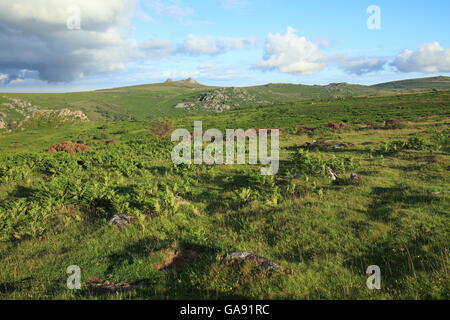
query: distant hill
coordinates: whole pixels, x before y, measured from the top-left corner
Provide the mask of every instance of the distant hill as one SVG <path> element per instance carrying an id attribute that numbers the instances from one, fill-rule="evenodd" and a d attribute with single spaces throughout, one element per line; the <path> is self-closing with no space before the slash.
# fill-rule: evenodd
<path id="1" fill-rule="evenodd" d="M 389 82 L 379 84 L 372 86 L 372 88 L 389 89 L 395 89 L 403 91 L 423 91 L 442 90 L 450 90 L 450 77 L 440 76 L 438 77 L 420 78 Z"/>
<path id="2" fill-rule="evenodd" d="M 377 96 L 438 90 L 450 90 L 450 77 L 445 77 L 427 78 L 398 81 L 369 86 L 344 83 L 332 83 L 328 85 L 272 84 L 248 87 L 218 87 L 206 86 L 190 78 L 185 80 L 175 81 L 169 79 L 162 83 L 141 85 L 85 92 L 54 94 L 18 94 L 6 93 L 0 94 L 0 128 L 9 128 L 20 127 L 20 123 L 29 118 L 33 119 L 41 113 L 50 114 L 52 110 L 66 110 L 83 114 L 89 121 L 103 121 L 142 120 L 154 117 L 175 116 L 204 113 L 221 112 L 236 109 L 291 103 L 302 101 L 320 101 L 356 97 Z"/>
<path id="3" fill-rule="evenodd" d="M 185 80 L 175 81 L 169 79 L 162 83 L 149 84 L 84 92 L 56 94 L 0 94 L 0 119 L 3 127 L 13 122 L 18 123 L 38 110 L 58 110 L 65 109 L 82 112 L 90 121 L 97 121 L 108 120 L 112 121 L 129 120 L 141 120 L 153 117 L 170 116 L 206 112 L 221 112 L 234 109 L 311 100 L 335 99 L 351 96 L 368 96 L 386 94 L 383 90 L 365 86 L 342 83 L 336 83 L 323 86 L 314 86 L 290 84 L 272 84 L 250 87 L 215 87 L 203 85 L 190 78 Z"/>

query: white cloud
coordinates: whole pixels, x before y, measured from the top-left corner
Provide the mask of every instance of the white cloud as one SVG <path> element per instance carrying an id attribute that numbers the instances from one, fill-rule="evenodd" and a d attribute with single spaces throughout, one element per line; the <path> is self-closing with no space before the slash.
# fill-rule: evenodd
<path id="1" fill-rule="evenodd" d="M 184 42 L 179 49 L 180 52 L 189 54 L 193 55 L 212 54 L 218 54 L 240 49 L 244 47 L 254 45 L 256 42 L 256 40 L 249 38 L 229 38 L 206 36 L 198 36 L 190 34 Z"/>
<path id="2" fill-rule="evenodd" d="M 15 1 L 0 1 L 0 72 L 9 74 L 10 81 L 23 69 L 39 72 L 40 79 L 51 82 L 66 82 L 82 78 L 88 75 L 113 72 L 124 69 L 127 62 L 137 59 L 145 59 L 168 54 L 169 44 L 161 42 L 146 42 L 139 44 L 129 39 L 131 34 L 131 28 L 129 21 L 136 8 L 136 0 L 15 0 Z M 81 17 L 81 30 L 68 30 L 67 21 L 71 14 L 67 9 L 74 5 L 80 7 Z"/>
<path id="3" fill-rule="evenodd" d="M 342 56 L 338 56 L 331 59 L 338 63 L 338 64 L 346 73 L 358 75 L 362 75 L 373 72 L 380 71 L 384 68 L 388 61 L 384 58 L 354 57 L 350 57 L 343 55 Z"/>
<path id="4" fill-rule="evenodd" d="M 440 42 L 433 42 L 421 45 L 417 51 L 405 50 L 396 57 L 393 64 L 400 72 L 423 72 L 427 73 L 450 72 L 450 49 L 441 47 Z"/>
<path id="5" fill-rule="evenodd" d="M 256 67 L 269 70 L 274 69 L 284 73 L 290 73 L 300 75 L 309 75 L 319 71 L 327 65 L 326 58 L 322 52 L 321 52 L 318 44 L 303 37 L 297 35 L 295 29 L 289 27 L 284 35 L 278 33 L 274 34 L 270 34 L 267 36 L 265 48 L 265 58 L 257 62 Z"/>

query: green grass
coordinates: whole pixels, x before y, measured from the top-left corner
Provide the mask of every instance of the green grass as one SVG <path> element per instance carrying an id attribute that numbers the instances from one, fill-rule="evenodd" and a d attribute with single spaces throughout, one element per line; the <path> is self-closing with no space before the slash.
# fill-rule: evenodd
<path id="1" fill-rule="evenodd" d="M 280 174 L 273 178 L 262 178 L 257 166 L 196 166 L 175 169 L 170 160 L 171 142 L 149 136 L 149 121 L 67 123 L 57 128 L 47 125 L 1 134 L 0 142 L 0 297 L 4 299 L 449 299 L 450 283 L 448 275 L 449 259 L 450 150 L 448 125 L 450 106 L 450 91 L 385 97 L 364 97 L 325 101 L 289 103 L 263 107 L 252 107 L 216 114 L 191 115 L 171 118 L 176 127 L 192 128 L 194 120 L 203 120 L 205 128 L 283 128 Z M 66 268 L 71 265 L 81 266 L 83 283 L 94 277 L 117 282 L 142 283 L 140 287 L 130 291 L 104 296 L 91 296 L 87 290 L 71 291 L 66 288 Z M 240 265 L 224 264 L 221 260 L 224 255 L 237 250 L 247 250 L 268 258 L 282 266 L 283 272 L 270 274 L 251 264 Z M 310 151 L 307 161 L 295 155 L 301 144 L 316 139 L 350 142 L 356 146 L 343 149 Z M 173 247 L 195 250 L 200 256 L 193 263 L 179 268 L 159 269 L 171 256 Z M 48 154 L 43 151 L 52 144 L 65 140 L 82 141 L 92 147 L 91 151 L 78 154 Z M 307 169 L 321 164 L 318 159 L 326 160 L 344 178 L 356 171 L 363 179 L 357 183 L 345 179 L 335 184 L 319 170 Z M 382 291 L 367 290 L 365 271 L 369 265 L 379 265 L 382 273 Z M 123 228 L 108 226 L 107 221 L 116 213 L 137 217 L 132 224 Z M 405 144 L 403 149 L 393 153 L 385 144 L 396 141 L 407 141 L 417 136 L 425 143 Z M 380 122 L 394 118 L 406 124 L 398 129 L 383 129 Z M 351 128 L 335 131 L 324 127 L 328 121 L 345 121 Z M 295 134 L 291 128 L 296 125 L 308 126 L 316 129 L 308 134 Z M 97 143 L 104 138 L 117 140 L 116 146 Z M 367 126 L 368 122 L 380 124 L 373 127 Z"/>

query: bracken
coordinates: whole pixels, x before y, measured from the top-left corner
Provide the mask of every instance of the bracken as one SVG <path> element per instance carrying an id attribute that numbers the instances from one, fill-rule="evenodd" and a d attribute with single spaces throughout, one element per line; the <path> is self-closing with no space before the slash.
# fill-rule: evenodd
<path id="1" fill-rule="evenodd" d="M 51 153 L 60 152 L 77 153 L 90 150 L 92 149 L 88 146 L 67 141 L 55 144 L 49 148 L 48 147 L 47 152 Z"/>

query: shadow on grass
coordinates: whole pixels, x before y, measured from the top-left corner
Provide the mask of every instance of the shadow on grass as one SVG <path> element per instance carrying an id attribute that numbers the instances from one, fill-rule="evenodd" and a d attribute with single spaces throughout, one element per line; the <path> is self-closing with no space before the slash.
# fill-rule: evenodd
<path id="1" fill-rule="evenodd" d="M 27 277 L 29 278 L 22 279 L 18 281 L 12 282 L 4 282 L 0 283 L 0 293 L 3 294 L 10 294 L 19 291 L 25 290 L 29 290 L 31 287 L 31 283 L 32 277 Z"/>
<path id="2" fill-rule="evenodd" d="M 37 190 L 27 187 L 21 186 L 17 186 L 13 191 L 9 193 L 9 196 L 17 198 L 28 198 L 33 196 Z"/>
<path id="3" fill-rule="evenodd" d="M 399 185 L 392 187 L 377 187 L 372 190 L 372 203 L 368 206 L 367 212 L 372 219 L 377 220 L 382 220 L 386 222 L 391 220 L 390 217 L 394 206 L 406 207 L 419 204 L 429 204 L 437 198 L 430 194 L 424 194 L 423 190 L 416 189 L 406 186 Z"/>
<path id="4" fill-rule="evenodd" d="M 203 246 L 188 242 L 180 242 L 177 250 L 182 252 L 172 259 L 169 254 L 169 262 L 159 269 L 157 277 L 152 279 L 134 279 L 130 282 L 131 290 L 117 290 L 125 297 L 163 300 L 174 299 L 174 300 L 181 299 L 193 300 L 202 299 L 248 299 L 248 297 L 229 295 L 218 290 L 210 290 L 202 288 L 192 283 L 193 274 L 198 275 L 209 274 L 211 271 L 211 265 L 216 262 L 216 257 L 220 249 L 210 246 Z M 128 246 L 122 251 L 109 256 L 109 262 L 106 273 L 112 275 L 116 269 L 136 263 L 140 259 L 147 257 L 154 252 L 173 250 L 174 240 L 162 240 L 150 237 L 138 241 L 133 244 Z M 78 293 L 79 296 L 85 298 L 100 298 L 115 297 L 116 291 L 102 290 L 100 295 L 92 294 L 92 290 L 86 289 Z M 185 259 L 190 259 L 182 256 L 186 252 L 195 252 L 195 257 L 190 261 L 179 261 Z"/>
<path id="5" fill-rule="evenodd" d="M 429 237 L 424 236 L 411 238 L 406 241 L 395 241 L 393 237 L 383 242 L 376 243 L 371 246 L 362 254 L 344 261 L 344 266 L 354 270 L 358 270 L 362 273 L 371 265 L 376 265 L 380 267 L 382 275 L 383 287 L 387 289 L 401 292 L 408 290 L 405 280 L 410 280 L 417 279 L 419 273 L 431 274 L 437 272 L 442 272 L 443 261 L 440 253 L 440 249 L 435 247 L 432 251 L 428 249 L 424 249 L 431 245 Z M 422 297 L 426 299 L 432 297 Z"/>

